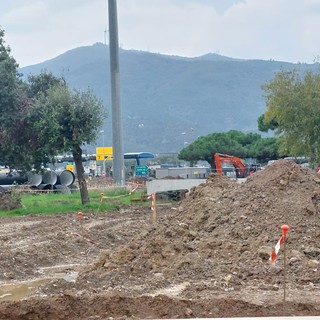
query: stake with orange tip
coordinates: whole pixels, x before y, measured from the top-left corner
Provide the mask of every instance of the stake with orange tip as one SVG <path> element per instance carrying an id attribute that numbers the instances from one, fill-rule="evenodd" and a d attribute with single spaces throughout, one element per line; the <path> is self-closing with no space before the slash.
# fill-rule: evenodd
<path id="1" fill-rule="evenodd" d="M 270 258 L 271 261 L 274 265 L 276 260 L 276 259 L 281 246 L 285 241 L 286 239 L 286 235 L 289 228 L 289 226 L 287 225 L 282 225 L 281 227 L 282 231 L 282 235 L 278 241 L 275 247 L 272 251 Z"/>
<path id="2" fill-rule="evenodd" d="M 282 225 L 281 227 L 282 231 L 282 235 L 277 243 L 275 247 L 272 251 L 270 258 L 272 264 L 275 264 L 276 258 L 282 244 L 283 244 L 283 263 L 284 267 L 283 272 L 283 280 L 284 278 L 283 285 L 284 290 L 283 301 L 283 309 L 285 309 L 286 293 L 286 247 L 285 247 L 287 231 L 288 231 L 289 227 L 288 225 Z"/>

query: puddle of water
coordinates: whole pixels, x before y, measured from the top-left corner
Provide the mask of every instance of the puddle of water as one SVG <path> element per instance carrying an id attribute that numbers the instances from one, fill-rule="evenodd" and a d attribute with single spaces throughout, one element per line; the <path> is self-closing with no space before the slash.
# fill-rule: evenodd
<path id="1" fill-rule="evenodd" d="M 53 277 L 37 279 L 32 281 L 26 281 L 17 283 L 7 284 L 0 284 L 0 301 L 17 301 L 34 295 L 40 286 L 45 284 L 54 279 L 61 278 L 68 282 L 75 282 L 78 276 L 78 272 L 73 272 L 69 273 L 62 273 Z"/>
<path id="2" fill-rule="evenodd" d="M 16 301 L 21 299 L 26 298 L 34 294 L 38 288 L 40 286 L 48 282 L 51 279 L 38 279 L 36 280 L 27 282 L 23 282 L 15 284 L 9 284 L 1 285 L 0 288 L 0 301 Z"/>

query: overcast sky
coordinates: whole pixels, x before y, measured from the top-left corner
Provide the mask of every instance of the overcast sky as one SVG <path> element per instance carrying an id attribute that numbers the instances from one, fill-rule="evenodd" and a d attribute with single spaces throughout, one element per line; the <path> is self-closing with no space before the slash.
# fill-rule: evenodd
<path id="1" fill-rule="evenodd" d="M 236 58 L 273 60 L 313 63 L 315 59 L 320 56 L 320 43 L 319 39 L 320 23 L 320 0 L 117 0 L 118 14 L 119 42 L 123 49 L 133 49 L 189 57 L 198 56 L 211 52 Z M 13 56 L 21 66 L 31 65 L 47 60 L 74 48 L 108 40 L 108 33 L 104 33 L 108 28 L 108 0 L 0 0 L 0 27 L 5 30 L 5 42 L 11 47 Z"/>

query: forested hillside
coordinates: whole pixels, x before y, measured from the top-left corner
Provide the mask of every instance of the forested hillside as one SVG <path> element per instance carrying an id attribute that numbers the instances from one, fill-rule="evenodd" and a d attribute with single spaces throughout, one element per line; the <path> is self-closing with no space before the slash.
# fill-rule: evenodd
<path id="1" fill-rule="evenodd" d="M 245 132 L 257 132 L 257 119 L 265 110 L 265 103 L 261 86 L 267 81 L 273 78 L 275 73 L 283 69 L 297 69 L 302 71 L 306 69 L 315 68 L 317 65 L 291 64 L 285 62 L 254 60 L 239 60 L 214 54 L 210 54 L 196 58 L 187 58 L 175 56 L 169 56 L 139 51 L 120 50 L 121 98 L 123 125 L 124 152 L 143 151 L 148 151 L 156 153 L 178 152 L 186 145 L 200 136 L 215 132 L 221 132 L 233 129 Z M 94 92 L 104 100 L 109 116 L 104 125 L 104 140 L 105 146 L 112 146 L 111 127 L 111 103 L 109 63 L 109 50 L 108 46 L 98 43 L 94 45 L 73 49 L 53 59 L 36 65 L 25 67 L 20 70 L 25 77 L 31 74 L 36 74 L 43 70 L 50 71 L 56 75 L 63 75 L 71 87 L 78 88 L 92 88 Z M 97 145 L 101 146 L 103 141 L 102 137 L 97 141 Z M 94 150 L 95 146 L 90 149 Z"/>

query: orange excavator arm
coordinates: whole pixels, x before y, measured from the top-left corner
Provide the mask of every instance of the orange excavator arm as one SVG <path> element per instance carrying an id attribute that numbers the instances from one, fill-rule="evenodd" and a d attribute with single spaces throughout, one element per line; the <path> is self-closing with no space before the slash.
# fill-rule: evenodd
<path id="1" fill-rule="evenodd" d="M 223 162 L 227 162 L 232 163 L 234 167 L 236 170 L 237 176 L 241 177 L 245 177 L 246 175 L 246 167 L 243 163 L 241 159 L 237 157 L 228 155 L 227 154 L 215 153 L 214 156 L 215 164 L 217 173 L 220 175 L 223 175 L 222 164 Z"/>
<path id="2" fill-rule="evenodd" d="M 218 174 L 222 176 L 223 174 L 221 161 L 220 154 L 216 153 L 215 152 L 214 157 L 215 168 Z"/>

